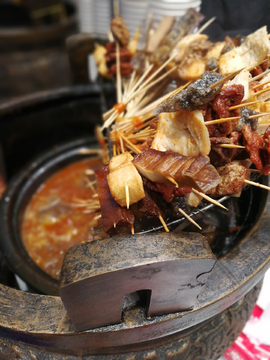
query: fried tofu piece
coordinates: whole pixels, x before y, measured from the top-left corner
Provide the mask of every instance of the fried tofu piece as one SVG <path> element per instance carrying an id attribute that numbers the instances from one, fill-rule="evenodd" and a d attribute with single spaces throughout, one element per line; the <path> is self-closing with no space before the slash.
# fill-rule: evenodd
<path id="1" fill-rule="evenodd" d="M 211 147 L 208 129 L 207 128 L 204 123 L 204 119 L 201 111 L 197 110 L 193 111 L 181 111 L 170 113 L 161 113 L 159 117 L 158 127 L 152 146 L 153 149 L 161 151 L 165 151 L 169 150 L 187 156 L 196 156 L 200 154 L 208 155 L 210 151 Z"/>
<path id="2" fill-rule="evenodd" d="M 109 171 L 111 172 L 117 169 L 119 166 L 128 164 L 129 163 L 133 160 L 133 156 L 128 152 L 126 152 L 119 155 L 115 156 L 112 157 L 109 163 Z"/>
<path id="3" fill-rule="evenodd" d="M 205 72 L 206 68 L 205 62 L 201 59 L 196 59 L 198 60 L 195 60 L 191 63 L 184 66 L 179 66 L 178 71 L 178 75 L 182 80 L 189 81 L 194 81 L 196 80 Z"/>
<path id="4" fill-rule="evenodd" d="M 219 71 L 221 74 L 226 75 L 245 67 L 247 69 L 254 67 L 261 63 L 269 52 L 270 48 L 270 40 L 269 42 L 266 25 L 255 32 L 249 35 L 246 39 L 244 43 L 221 56 L 219 60 Z"/>
<path id="5" fill-rule="evenodd" d="M 120 206 L 125 207 L 132 204 L 136 203 L 140 200 L 145 197 L 142 179 L 136 168 L 131 161 L 132 161 L 133 157 L 127 152 L 112 158 L 109 164 L 109 168 L 110 172 L 107 177 L 109 187 L 111 194 L 115 200 Z M 128 188 L 129 198 L 129 205 L 127 202 L 126 187 Z"/>

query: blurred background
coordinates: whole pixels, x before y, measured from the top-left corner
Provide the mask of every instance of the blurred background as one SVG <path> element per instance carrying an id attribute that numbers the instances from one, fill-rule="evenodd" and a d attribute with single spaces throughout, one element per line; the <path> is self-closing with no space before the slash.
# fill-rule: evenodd
<path id="1" fill-rule="evenodd" d="M 204 15 L 205 22 L 215 15 L 216 19 L 204 32 L 213 41 L 223 41 L 225 36 L 246 35 L 262 26 L 270 24 L 270 0 L 249 1 L 245 0 L 122 0 L 115 1 L 109 0 L 0 0 L 0 102 L 18 96 L 25 95 L 39 91 L 60 88 L 82 82 L 85 75 L 78 75 L 78 66 L 82 72 L 89 72 L 89 81 L 95 81 L 97 77 L 96 64 L 89 54 L 86 71 L 83 61 L 87 52 L 92 53 L 94 41 L 100 43 L 108 41 L 108 34 L 111 20 L 116 12 L 122 17 L 131 35 L 146 22 L 146 15 L 151 12 L 153 20 L 153 28 L 155 28 L 164 16 L 182 16 L 188 8 L 193 8 Z M 92 45 L 86 46 L 83 36 L 79 41 L 66 42 L 69 37 L 78 33 L 91 35 L 93 39 Z"/>
<path id="2" fill-rule="evenodd" d="M 92 51 L 91 46 L 87 49 L 82 49 L 83 45 L 73 45 L 67 50 L 66 41 L 70 36 L 79 33 L 90 34 L 98 42 L 106 42 L 108 38 L 108 32 L 110 28 L 110 23 L 116 10 L 124 20 L 132 37 L 145 19 L 147 12 L 151 9 L 155 27 L 164 15 L 171 16 L 180 16 L 184 14 L 186 9 L 192 7 L 200 11 L 201 0 L 118 0 L 116 9 L 113 0 L 0 0 L 0 102 L 18 96 L 25 95 L 39 91 L 60 88 L 80 82 L 74 78 L 76 70 L 71 70 L 69 55 L 76 59 L 85 55 L 84 51 Z M 97 75 L 95 63 L 90 55 L 87 66 L 90 70 L 90 80 L 94 81 Z"/>

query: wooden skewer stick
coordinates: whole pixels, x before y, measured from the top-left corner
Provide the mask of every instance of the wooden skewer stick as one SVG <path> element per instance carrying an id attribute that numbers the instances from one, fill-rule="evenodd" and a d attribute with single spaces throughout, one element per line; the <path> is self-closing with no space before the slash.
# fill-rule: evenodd
<path id="1" fill-rule="evenodd" d="M 122 100 L 122 88 L 121 79 L 120 62 L 120 48 L 119 43 L 120 42 L 116 41 L 116 73 L 117 91 L 117 99 L 118 105 Z"/>
<path id="2" fill-rule="evenodd" d="M 235 76 L 239 73 L 244 69 L 246 68 L 242 68 L 242 69 L 236 71 L 230 74 L 213 84 L 209 86 L 212 89 L 221 84 L 222 84 L 228 80 L 229 80 Z"/>
<path id="3" fill-rule="evenodd" d="M 95 216 L 93 220 L 97 220 L 101 218 L 102 217 L 101 214 L 99 214 Z"/>
<path id="4" fill-rule="evenodd" d="M 133 236 L 135 232 L 134 229 L 134 224 L 131 224 L 131 232 Z"/>
<path id="5" fill-rule="evenodd" d="M 105 121 L 115 110 L 116 109 L 112 108 L 111 109 L 104 113 L 103 114 L 103 120 Z"/>
<path id="6" fill-rule="evenodd" d="M 257 80 L 263 77 L 270 72 L 270 69 L 267 69 L 267 70 L 260 74 L 256 76 L 249 80 L 249 82 L 252 82 Z"/>
<path id="7" fill-rule="evenodd" d="M 130 77 L 128 86 L 127 90 L 127 94 L 129 94 L 129 93 L 133 87 L 134 86 L 133 82 L 134 84 L 135 74 L 136 76 L 136 72 L 134 69 Z"/>
<path id="8" fill-rule="evenodd" d="M 240 119 L 241 117 L 239 116 L 237 117 L 232 117 L 226 118 L 222 118 L 210 121 L 207 121 L 204 123 L 207 127 L 207 125 L 211 125 L 215 124 L 229 121 L 234 120 Z"/>
<path id="9" fill-rule="evenodd" d="M 192 187 L 192 192 L 193 192 L 198 195 L 204 198 L 210 202 L 228 211 L 229 210 L 217 201 L 208 196 L 201 192 L 200 192 L 197 190 L 193 188 Z"/>
<path id="10" fill-rule="evenodd" d="M 106 120 L 101 128 L 101 132 L 102 131 L 106 128 L 108 127 L 114 122 L 118 115 L 118 111 L 116 110 L 115 110 L 110 117 Z"/>
<path id="11" fill-rule="evenodd" d="M 268 87 L 255 93 L 254 95 L 257 96 L 268 91 L 270 91 L 270 87 Z"/>
<path id="12" fill-rule="evenodd" d="M 109 30 L 107 36 L 108 34 L 108 38 L 110 42 L 113 42 L 114 40 L 113 35 L 111 31 L 112 30 Z"/>
<path id="13" fill-rule="evenodd" d="M 253 87 L 253 89 L 256 89 L 262 86 L 266 85 L 270 83 L 270 79 L 269 81 L 259 84 Z"/>
<path id="14" fill-rule="evenodd" d="M 245 180 L 245 183 L 255 186 L 265 189 L 269 191 L 270 191 L 270 187 L 268 186 L 263 185 L 259 183 L 255 183 L 255 182 L 249 180 Z"/>
<path id="15" fill-rule="evenodd" d="M 232 110 L 240 108 L 251 105 L 261 102 L 260 100 L 255 100 L 257 101 L 253 101 L 244 103 L 244 102 L 238 105 L 233 106 L 229 107 L 228 111 L 229 110 Z"/>
<path id="16" fill-rule="evenodd" d="M 169 230 L 162 216 L 160 215 L 159 214 L 159 219 L 163 226 L 166 232 L 169 232 Z"/>
<path id="17" fill-rule="evenodd" d="M 86 169 L 85 172 L 85 174 L 91 176 L 95 174 L 93 169 Z"/>
<path id="18" fill-rule="evenodd" d="M 130 201 L 129 193 L 129 189 L 128 185 L 125 185 L 125 191 L 126 201 L 126 205 L 127 209 L 129 209 Z"/>
<path id="19" fill-rule="evenodd" d="M 132 97 L 134 97 L 143 91 L 145 91 L 152 87 L 156 84 L 162 80 L 166 77 L 177 68 L 177 65 L 175 66 L 164 74 L 157 79 L 152 82 L 146 86 L 145 85 L 145 84 L 134 93 L 133 93 Z"/>
<path id="20" fill-rule="evenodd" d="M 241 118 L 241 116 L 236 117 L 222 118 L 214 120 L 205 122 L 205 125 L 211 125 L 228 121 L 232 120 L 236 120 Z M 248 119 L 252 119 L 270 115 L 270 113 L 260 113 L 258 114 L 252 115 L 248 117 Z"/>
<path id="21" fill-rule="evenodd" d="M 224 148 L 234 148 L 245 149 L 245 146 L 238 145 L 234 144 L 215 144 L 218 146 Z"/>
<path id="22" fill-rule="evenodd" d="M 131 142 L 122 134 L 119 136 L 123 138 L 121 139 L 125 140 L 123 141 L 127 143 L 134 152 L 134 153 L 139 154 L 142 152 L 137 148 L 139 147 L 136 146 Z"/>
<path id="23" fill-rule="evenodd" d="M 133 95 L 134 93 L 138 88 L 149 73 L 152 69 L 153 68 L 153 64 L 152 64 L 149 66 L 148 67 L 140 78 L 135 84 L 133 88 L 132 88 L 130 93 L 128 94 L 126 102 L 130 101 L 129 100 L 129 97 Z"/>
<path id="24" fill-rule="evenodd" d="M 180 208 L 178 208 L 179 212 L 184 216 L 193 224 L 201 230 L 203 229 L 191 218 L 191 217 Z"/>
<path id="25" fill-rule="evenodd" d="M 215 22 L 216 17 L 214 17 L 212 18 L 203 25 L 197 32 L 197 34 L 199 34 L 203 32 L 214 20 Z"/>
<path id="26" fill-rule="evenodd" d="M 98 155 L 102 153 L 102 149 L 98 148 L 94 149 L 86 148 L 82 148 L 78 150 L 78 154 L 85 155 L 92 154 L 96 154 Z"/>
<path id="27" fill-rule="evenodd" d="M 119 16 L 119 0 L 114 0 L 113 3 L 114 16 L 117 17 Z"/>
<path id="28" fill-rule="evenodd" d="M 142 86 L 142 88 L 146 87 L 146 85 L 150 83 L 151 80 L 155 78 L 158 73 L 160 73 L 163 69 L 164 68 L 176 57 L 177 53 L 177 51 L 173 51 L 173 52 L 169 59 L 154 72 L 145 82 Z"/>
<path id="29" fill-rule="evenodd" d="M 125 151 L 122 137 L 119 137 L 121 152 L 124 153 Z"/>

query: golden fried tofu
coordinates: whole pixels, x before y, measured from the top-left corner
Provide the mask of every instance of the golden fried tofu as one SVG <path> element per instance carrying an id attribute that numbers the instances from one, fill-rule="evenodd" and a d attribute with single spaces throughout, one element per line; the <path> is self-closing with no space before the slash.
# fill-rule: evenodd
<path id="1" fill-rule="evenodd" d="M 170 150 L 186 156 L 196 156 L 200 154 L 208 155 L 210 151 L 211 147 L 208 129 L 207 128 L 204 123 L 204 119 L 201 111 L 198 110 L 194 111 L 181 111 L 170 113 L 161 113 L 159 117 L 158 127 L 152 146 L 153 149 L 161 151 L 165 151 Z"/>
<path id="2" fill-rule="evenodd" d="M 111 194 L 115 200 L 120 206 L 124 207 L 128 207 L 128 206 L 138 202 L 140 200 L 145 197 L 142 179 L 139 173 L 136 168 L 131 161 L 132 161 L 133 157 L 127 152 L 112 158 L 109 164 L 109 168 L 110 172 L 107 178 L 108 183 Z M 127 190 L 128 192 L 128 200 L 127 197 Z"/>
<path id="3" fill-rule="evenodd" d="M 249 35 L 246 39 L 244 43 L 221 56 L 218 63 L 219 67 L 219 72 L 224 75 L 226 75 L 245 67 L 247 69 L 254 67 L 261 63 L 269 52 L 270 48 L 270 40 L 269 42 L 266 25 L 255 32 Z"/>

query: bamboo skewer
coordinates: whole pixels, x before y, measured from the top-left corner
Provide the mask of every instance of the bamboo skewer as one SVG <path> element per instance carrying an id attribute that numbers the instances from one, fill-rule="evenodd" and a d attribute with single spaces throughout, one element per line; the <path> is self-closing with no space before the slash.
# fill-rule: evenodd
<path id="1" fill-rule="evenodd" d="M 133 98 L 139 94 L 140 92 L 145 91 L 146 91 L 165 78 L 178 67 L 176 66 L 174 66 L 174 67 L 161 76 L 157 79 L 152 82 L 146 86 L 145 87 L 145 82 L 142 87 L 137 90 L 136 91 L 136 92 L 132 94 L 132 98 Z M 148 81 L 147 82 L 148 84 Z"/>
<path id="2" fill-rule="evenodd" d="M 216 17 L 213 17 L 203 25 L 197 32 L 197 34 L 199 34 L 203 32 L 210 24 L 216 20 Z"/>
<path id="3" fill-rule="evenodd" d="M 270 72 L 270 69 L 267 69 L 267 70 L 260 74 L 256 76 L 249 80 L 249 82 L 252 82 L 257 80 L 263 77 Z"/>
<path id="4" fill-rule="evenodd" d="M 160 73 L 163 69 L 164 68 L 176 57 L 177 53 L 177 51 L 173 51 L 173 52 L 169 59 L 158 68 L 146 81 L 143 85 L 143 87 L 146 87 L 146 85 Z"/>
<path id="5" fill-rule="evenodd" d="M 95 175 L 94 170 L 90 169 L 86 169 L 85 174 L 90 176 Z"/>
<path id="6" fill-rule="evenodd" d="M 129 209 L 130 201 L 129 193 L 129 189 L 128 185 L 125 185 L 125 191 L 126 201 L 126 205 L 127 209 Z"/>
<path id="7" fill-rule="evenodd" d="M 124 153 L 125 151 L 122 137 L 119 137 L 121 152 Z"/>
<path id="8" fill-rule="evenodd" d="M 100 214 L 96 215 L 93 219 L 93 220 L 97 220 L 101 218 L 102 216 L 103 215 Z"/>
<path id="9" fill-rule="evenodd" d="M 245 183 L 251 185 L 262 188 L 266 190 L 270 191 L 270 187 L 268 186 L 263 185 L 259 183 L 255 183 L 255 182 L 249 180 L 245 180 Z"/>
<path id="10" fill-rule="evenodd" d="M 268 91 L 270 91 L 270 87 L 268 87 L 255 93 L 254 95 L 257 96 Z"/>
<path id="11" fill-rule="evenodd" d="M 207 125 L 211 125 L 225 122 L 233 120 L 238 120 L 242 117 L 240 116 L 236 117 L 222 118 L 210 121 L 205 122 L 204 124 L 207 126 Z M 248 119 L 252 119 L 270 115 L 270 113 L 260 113 L 258 114 L 252 115 L 248 117 Z"/>
<path id="12" fill-rule="evenodd" d="M 120 42 L 116 41 L 116 73 L 117 91 L 117 99 L 118 105 L 122 100 L 122 91 L 121 86 L 122 88 L 121 80 L 120 63 L 120 50 L 119 43 Z"/>
<path id="13" fill-rule="evenodd" d="M 232 148 L 241 149 L 245 149 L 245 146 L 238 145 L 234 144 L 215 144 L 218 146 L 224 148 Z"/>
<path id="14" fill-rule="evenodd" d="M 130 77 L 129 82 L 127 89 L 127 94 L 130 92 L 133 86 L 133 83 L 135 78 L 136 72 L 134 69 Z"/>
<path id="15" fill-rule="evenodd" d="M 162 216 L 160 215 L 159 214 L 159 219 L 163 226 L 166 232 L 169 232 L 169 230 Z"/>
<path id="16" fill-rule="evenodd" d="M 122 134 L 119 136 L 123 138 L 121 139 L 125 140 L 123 141 L 127 143 L 134 152 L 134 153 L 139 154 L 142 152 L 136 147 L 138 146 L 136 146 L 131 142 Z"/>
<path id="17" fill-rule="evenodd" d="M 236 117 L 222 118 L 214 120 L 204 122 L 205 125 L 208 126 L 206 125 L 211 125 L 220 123 L 229 121 L 236 120 L 242 118 L 239 116 Z"/>
<path id="18" fill-rule="evenodd" d="M 262 86 L 266 85 L 270 83 L 270 79 L 269 81 L 259 84 L 253 87 L 253 89 L 256 89 Z M 256 93 L 255 94 L 256 96 Z"/>
<path id="19" fill-rule="evenodd" d="M 83 155 L 99 155 L 101 154 L 103 150 L 101 149 L 96 148 L 98 149 L 82 148 L 78 150 L 78 154 Z"/>
<path id="20" fill-rule="evenodd" d="M 193 224 L 201 230 L 203 229 L 191 218 L 191 217 L 180 208 L 178 208 L 179 212 L 185 217 Z"/>
<path id="21" fill-rule="evenodd" d="M 241 108 L 247 106 L 255 104 L 261 102 L 260 100 L 255 100 L 257 101 L 246 102 L 246 103 L 244 102 L 238 105 L 233 106 L 229 107 L 228 111 L 229 110 L 233 110 Z"/>
<path id="22" fill-rule="evenodd" d="M 228 211 L 229 210 L 217 201 L 208 196 L 201 192 L 200 192 L 197 190 L 193 188 L 192 187 L 192 192 L 193 192 L 198 195 L 204 198 L 210 202 Z"/>
<path id="23" fill-rule="evenodd" d="M 139 87 L 142 83 L 143 81 L 152 69 L 153 68 L 153 64 L 151 64 L 145 71 L 138 81 L 135 84 L 131 90 L 127 97 L 126 102 L 127 104 L 134 96 L 134 94 Z"/>
<path id="24" fill-rule="evenodd" d="M 229 80 L 235 76 L 243 70 L 246 68 L 242 68 L 242 69 L 236 71 L 230 74 L 213 84 L 209 86 L 212 90 L 213 89 L 219 85 L 224 83 L 225 82 Z"/>

